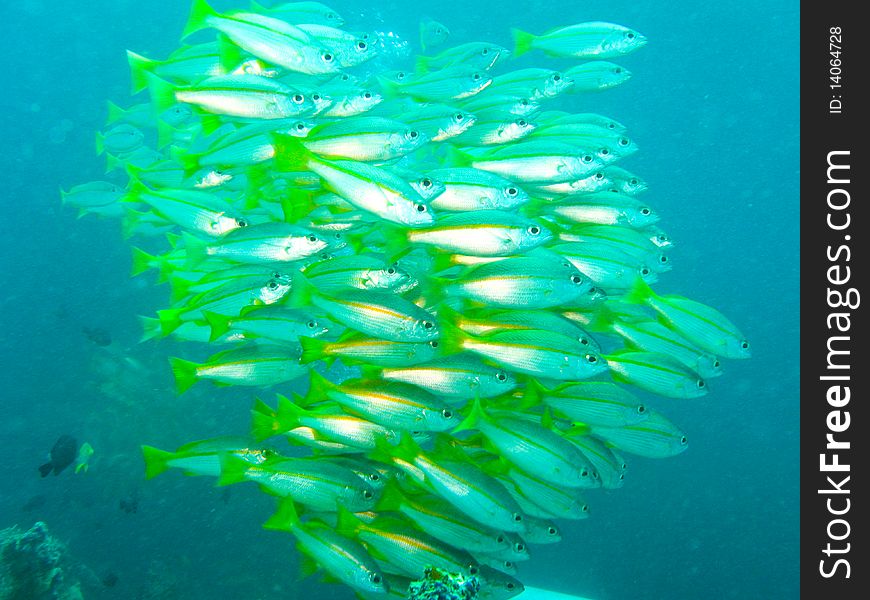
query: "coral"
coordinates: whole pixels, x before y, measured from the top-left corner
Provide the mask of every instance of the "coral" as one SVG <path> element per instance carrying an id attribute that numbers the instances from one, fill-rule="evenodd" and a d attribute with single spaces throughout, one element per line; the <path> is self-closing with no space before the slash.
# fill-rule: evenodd
<path id="1" fill-rule="evenodd" d="M 477 598 L 480 585 L 476 577 L 472 576 L 467 577 L 458 573 L 449 573 L 433 567 L 426 569 L 425 576 L 422 580 L 411 583 L 408 590 L 408 600 L 473 600 Z"/>
<path id="2" fill-rule="evenodd" d="M 0 600 L 81 600 L 82 596 L 77 578 L 70 573 L 70 564 L 66 547 L 50 534 L 45 523 L 37 521 L 30 529 L 24 532 L 16 526 L 0 531 Z"/>

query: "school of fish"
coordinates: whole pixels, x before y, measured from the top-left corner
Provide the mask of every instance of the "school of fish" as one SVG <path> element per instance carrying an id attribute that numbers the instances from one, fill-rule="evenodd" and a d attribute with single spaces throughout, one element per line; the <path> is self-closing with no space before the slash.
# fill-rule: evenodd
<path id="1" fill-rule="evenodd" d="M 147 478 L 170 469 L 216 478 L 219 485 L 254 483 L 278 501 L 265 526 L 293 534 L 305 570 L 351 587 L 361 598 L 401 597 L 428 566 L 479 578 L 482 598 L 509 599 L 524 590 L 518 574 L 537 546 L 560 541 L 560 520 L 587 518 L 597 490 L 622 487 L 628 456 L 669 457 L 687 450 L 687 435 L 649 403 L 656 396 L 685 400 L 706 395 L 709 380 L 722 374 L 721 360 L 749 358 L 750 345 L 734 324 L 714 308 L 682 296 L 657 294 L 650 286 L 670 268 L 671 241 L 644 195 L 646 183 L 620 165 L 638 146 L 616 119 L 569 108 L 629 79 L 630 71 L 612 62 L 646 45 L 643 34 L 613 23 L 585 22 L 535 34 L 513 29 L 514 48 L 474 40 L 449 46 L 449 28 L 428 18 L 419 26 L 424 55 L 402 61 L 388 51 L 384 35 L 350 28 L 336 11 L 313 1 L 220 12 L 196 0 L 182 38 L 208 40 L 184 45 L 161 61 L 128 51 L 133 93 L 148 92 L 148 100 L 125 108 L 109 103 L 109 122 L 96 140 L 111 173 L 125 173 L 126 183 L 91 181 L 61 194 L 80 213 L 121 219 L 125 235 L 134 239 L 133 275 L 152 270 L 171 288 L 170 305 L 143 319 L 144 339 L 170 336 L 206 359 L 170 358 L 180 394 L 200 382 L 250 387 L 255 394 L 250 438 L 204 439 L 170 452 L 143 445 Z M 514 68 L 513 61 L 525 54 L 558 58 L 570 68 Z"/>

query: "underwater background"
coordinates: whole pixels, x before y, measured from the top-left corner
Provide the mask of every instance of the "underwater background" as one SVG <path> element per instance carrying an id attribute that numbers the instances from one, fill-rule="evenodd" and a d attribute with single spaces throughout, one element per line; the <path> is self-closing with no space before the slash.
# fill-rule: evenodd
<path id="1" fill-rule="evenodd" d="M 487 40 L 510 47 L 510 26 L 536 32 L 579 21 L 604 20 L 632 27 L 650 38 L 643 50 L 615 61 L 632 71 L 631 81 L 605 93 L 582 96 L 582 109 L 612 116 L 626 125 L 641 149 L 623 164 L 650 182 L 646 197 L 662 216 L 661 226 L 674 238 L 673 271 L 662 275 L 656 291 L 683 293 L 720 309 L 749 337 L 754 347 L 752 360 L 727 362 L 725 376 L 712 382 L 710 395 L 692 401 L 657 398 L 655 406 L 690 435 L 689 451 L 662 461 L 632 457 L 624 488 L 590 494 L 592 513 L 585 521 L 561 521 L 563 542 L 538 548 L 521 570 L 524 583 L 604 600 L 670 598 L 794 598 L 798 596 L 799 256 L 798 125 L 799 5 L 792 1 L 712 3 L 612 0 L 602 3 L 457 1 L 356 3 L 338 0 L 327 3 L 344 16 L 350 28 L 392 31 L 415 44 L 421 15 L 448 25 L 452 41 Z M 214 488 L 212 480 L 171 474 L 145 483 L 139 444 L 171 448 L 191 440 L 248 431 L 251 391 L 203 385 L 178 398 L 166 356 L 173 354 L 173 343 L 141 344 L 138 318 L 166 303 L 167 289 L 156 285 L 152 274 L 130 279 L 130 250 L 115 219 L 81 218 L 60 204 L 58 189 L 104 177 L 104 160 L 95 157 L 94 134 L 106 120 L 106 100 L 130 104 L 126 49 L 160 58 L 175 48 L 189 9 L 187 2 L 24 0 L 0 5 L 0 51 L 7 80 L 0 98 L 4 232 L 0 240 L 2 343 L 0 347 L 0 445 L 4 450 L 4 476 L 0 481 L 0 528 L 42 521 L 93 574 L 85 598 L 200 598 L 353 597 L 347 588 L 298 579 L 298 556 L 288 536 L 260 528 L 274 507 L 270 498 L 246 486 Z M 67 433 L 97 449 L 88 473 L 40 479 L 37 469 L 58 437 Z M 221 11 L 239 6 L 215 1 Z"/>

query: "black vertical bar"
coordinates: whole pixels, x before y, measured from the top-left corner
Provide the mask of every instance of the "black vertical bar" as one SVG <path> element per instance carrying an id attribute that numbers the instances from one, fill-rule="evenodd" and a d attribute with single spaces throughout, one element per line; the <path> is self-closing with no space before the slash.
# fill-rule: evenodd
<path id="1" fill-rule="evenodd" d="M 870 566 L 863 523 L 867 494 L 858 491 L 867 487 L 866 464 L 867 445 L 862 443 L 870 433 L 865 420 L 870 362 L 870 338 L 866 330 L 862 292 L 870 292 L 865 285 L 870 262 L 865 240 L 870 234 L 870 223 L 866 182 L 870 175 L 867 159 L 868 129 L 864 113 L 870 109 L 865 91 L 870 54 L 866 41 L 866 26 L 859 15 L 861 3 L 833 1 L 801 3 L 801 516 L 801 594 L 807 598 L 849 599 L 867 597 Z"/>

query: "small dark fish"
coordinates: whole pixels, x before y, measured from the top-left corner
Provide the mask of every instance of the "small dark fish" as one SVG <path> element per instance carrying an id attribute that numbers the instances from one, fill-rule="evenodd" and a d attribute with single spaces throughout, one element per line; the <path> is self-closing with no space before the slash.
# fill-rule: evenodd
<path id="1" fill-rule="evenodd" d="M 26 503 L 20 508 L 24 512 L 30 512 L 42 508 L 46 504 L 47 498 L 44 494 L 37 494 L 28 499 Z"/>
<path id="2" fill-rule="evenodd" d="M 112 341 L 111 335 L 107 330 L 100 328 L 83 327 L 82 332 L 89 340 L 98 346 L 103 347 L 110 345 Z"/>
<path id="3" fill-rule="evenodd" d="M 137 513 L 139 500 L 138 495 L 138 491 L 134 490 L 119 501 L 119 508 L 128 514 Z"/>
<path id="4" fill-rule="evenodd" d="M 106 587 L 110 588 L 115 586 L 119 579 L 117 574 L 113 572 L 107 572 L 101 579 L 102 584 Z"/>
<path id="5" fill-rule="evenodd" d="M 39 471 L 42 477 L 46 477 L 50 473 L 57 475 L 72 463 L 76 459 L 78 450 L 78 444 L 74 437 L 67 435 L 63 435 L 56 441 L 49 454 L 49 461 L 39 467 Z"/>

